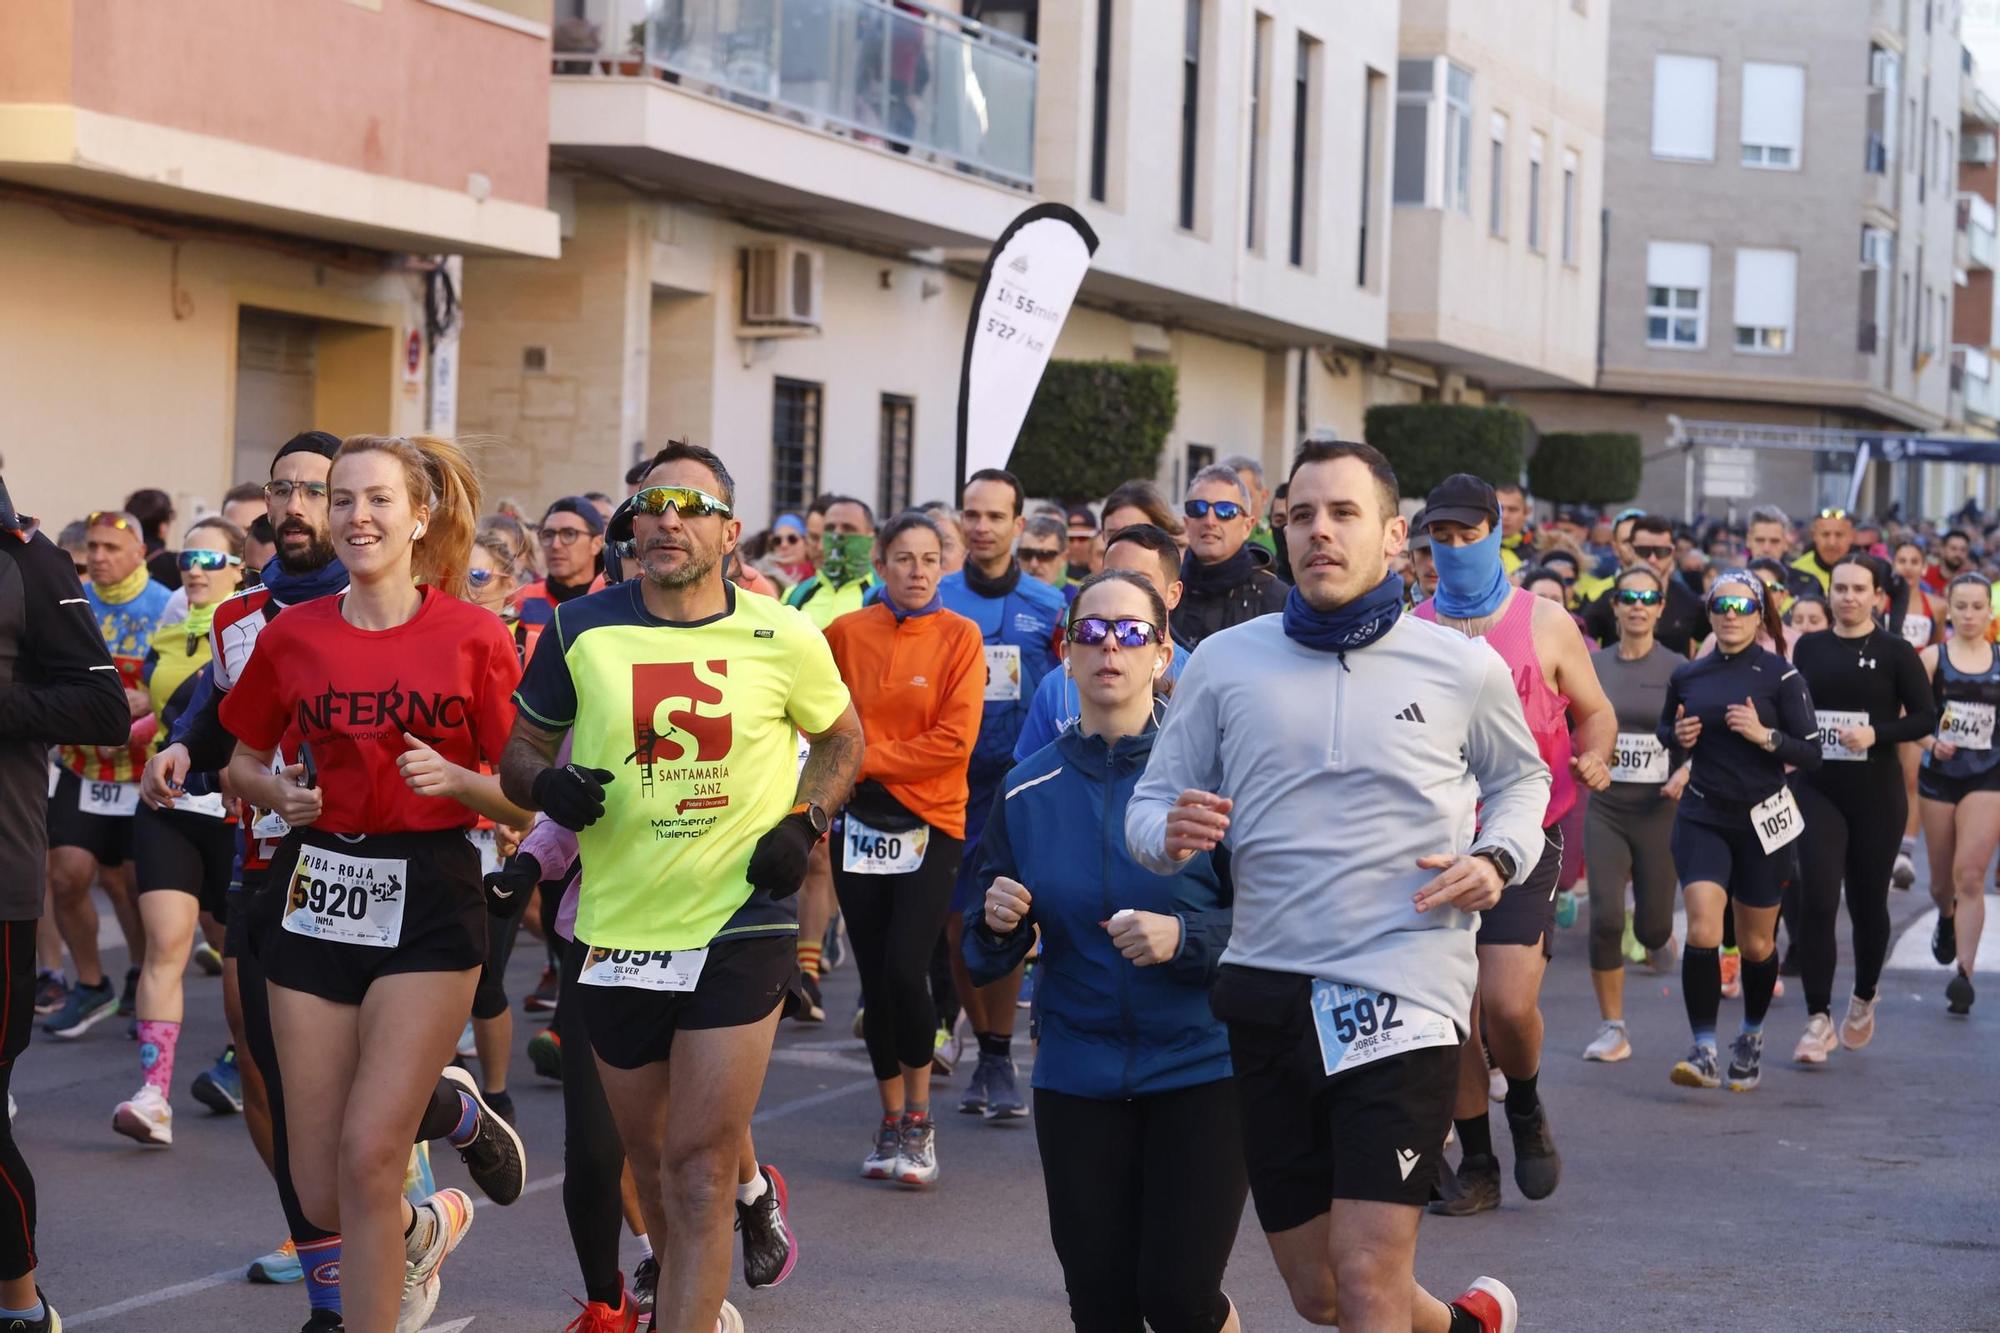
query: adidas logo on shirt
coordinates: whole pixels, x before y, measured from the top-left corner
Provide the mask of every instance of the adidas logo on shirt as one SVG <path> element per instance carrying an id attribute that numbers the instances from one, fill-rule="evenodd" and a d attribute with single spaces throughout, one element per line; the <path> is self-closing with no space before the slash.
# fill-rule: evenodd
<path id="1" fill-rule="evenodd" d="M 1405 1148 L 1397 1150 L 1397 1160 L 1402 1179 L 1406 1181 L 1420 1159 L 1421 1153 Z"/>
<path id="2" fill-rule="evenodd" d="M 1427 720 L 1417 703 L 1413 702 L 1395 715 L 1396 720 L 1425 724 Z"/>

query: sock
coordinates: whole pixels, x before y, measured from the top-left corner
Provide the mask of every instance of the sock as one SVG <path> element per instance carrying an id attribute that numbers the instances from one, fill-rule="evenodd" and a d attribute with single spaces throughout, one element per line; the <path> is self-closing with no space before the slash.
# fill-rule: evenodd
<path id="1" fill-rule="evenodd" d="M 460 1086 L 454 1081 L 440 1077 L 434 1085 L 432 1094 L 421 1118 L 417 1139 L 425 1142 L 446 1137 L 459 1122 L 462 1112 Z"/>
<path id="2" fill-rule="evenodd" d="M 1719 951 L 1714 948 L 1687 947 L 1682 955 L 1684 1000 L 1695 1043 L 1712 1047 L 1716 1044 L 1716 1027 L 1721 988 Z"/>
<path id="3" fill-rule="evenodd" d="M 642 1259 L 650 1259 L 654 1257 L 654 1251 L 649 1236 L 642 1234 L 636 1237 Z"/>
<path id="4" fill-rule="evenodd" d="M 821 974 L 822 945 L 816 942 L 812 943 L 801 941 L 797 946 L 797 959 L 801 971 L 817 980 Z"/>
<path id="5" fill-rule="evenodd" d="M 304 1275 L 310 1309 L 341 1310 L 339 1273 L 342 1241 L 340 1236 L 334 1235 L 319 1241 L 296 1243 L 295 1247 Z"/>
<path id="6" fill-rule="evenodd" d="M 1002 1058 L 1011 1058 L 1011 1034 L 976 1033 L 980 1054 Z"/>
<path id="7" fill-rule="evenodd" d="M 755 1204 L 770 1188 L 761 1168 L 756 1171 L 751 1181 L 737 1185 L 736 1193 L 737 1203 L 747 1206 Z"/>
<path id="8" fill-rule="evenodd" d="M 929 1107 L 927 1103 L 909 1103 L 906 1108 L 903 1119 L 909 1123 L 921 1123 L 929 1118 Z"/>
<path id="9" fill-rule="evenodd" d="M 1742 965 L 1744 1012 L 1743 1031 L 1750 1033 L 1760 1033 L 1771 1003 L 1779 970 L 1777 955 L 1775 951 L 1764 959 L 1754 961 L 1745 956 Z"/>
<path id="10" fill-rule="evenodd" d="M 1915 852 L 1916 842 L 1915 838 L 1906 837 L 1901 840 L 1900 845 L 1900 853 L 1905 856 L 1913 857 Z"/>
<path id="11" fill-rule="evenodd" d="M 475 1136 L 480 1112 L 478 1105 L 470 1095 L 460 1091 L 458 1095 L 461 1103 L 459 1118 L 455 1126 L 445 1137 L 454 1147 L 463 1148 L 470 1144 Z"/>
<path id="12" fill-rule="evenodd" d="M 406 1256 L 413 1262 L 423 1256 L 434 1242 L 439 1224 L 437 1217 L 428 1204 L 413 1205 L 411 1222 L 405 1228 Z"/>
<path id="13" fill-rule="evenodd" d="M 0 1307 L 0 1321 L 9 1321 L 16 1320 L 30 1324 L 41 1321 L 45 1312 L 44 1303 L 38 1300 L 35 1305 L 27 1309 L 17 1310 Z"/>
<path id="14" fill-rule="evenodd" d="M 1479 1319 L 1456 1304 L 1452 1304 L 1447 1307 L 1450 1318 L 1449 1333 L 1483 1333 L 1483 1325 Z"/>
<path id="15" fill-rule="evenodd" d="M 1486 1112 L 1470 1118 L 1455 1120 L 1464 1156 L 1469 1158 L 1474 1156 L 1491 1157 L 1493 1153 L 1490 1118 Z"/>
<path id="16" fill-rule="evenodd" d="M 155 1088 L 163 1097 L 170 1094 L 176 1046 L 181 1027 L 181 1023 L 141 1019 L 138 1023 L 138 1039 L 140 1043 L 140 1057 L 145 1084 Z"/>
<path id="17" fill-rule="evenodd" d="M 1509 1077 L 1504 1104 L 1509 1115 L 1517 1118 L 1531 1115 L 1539 1106 L 1537 1088 L 1538 1073 L 1522 1078 Z"/>

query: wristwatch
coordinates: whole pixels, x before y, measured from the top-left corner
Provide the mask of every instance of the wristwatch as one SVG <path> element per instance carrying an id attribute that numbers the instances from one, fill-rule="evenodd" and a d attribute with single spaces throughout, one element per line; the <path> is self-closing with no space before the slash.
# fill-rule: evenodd
<path id="1" fill-rule="evenodd" d="M 1778 746 L 1779 736 L 1775 729 L 1770 729 L 1765 740 L 1760 743 L 1760 748 L 1769 753 L 1775 753 Z"/>
<path id="2" fill-rule="evenodd" d="M 1513 882 L 1518 867 L 1513 857 L 1503 849 L 1498 847 L 1490 847 L 1473 850 L 1472 856 L 1488 860 L 1499 874 L 1504 886 Z"/>
<path id="3" fill-rule="evenodd" d="M 825 836 L 830 825 L 829 817 L 822 807 L 815 803 L 802 803 L 789 810 L 789 815 L 805 814 L 816 837 Z"/>

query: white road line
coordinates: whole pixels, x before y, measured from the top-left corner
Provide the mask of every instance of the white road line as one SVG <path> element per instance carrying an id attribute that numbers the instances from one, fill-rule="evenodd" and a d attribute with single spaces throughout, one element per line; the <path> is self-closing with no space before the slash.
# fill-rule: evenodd
<path id="1" fill-rule="evenodd" d="M 1930 941 L 1937 922 L 1937 911 L 1933 908 L 1911 919 L 1902 929 L 1885 964 L 1885 971 L 1929 972 L 1941 978 L 1949 977 L 1948 968 L 1935 962 L 1930 952 Z M 1985 897 L 1986 921 L 1974 967 L 1975 973 L 2000 973 L 2000 896 L 1987 893 Z"/>

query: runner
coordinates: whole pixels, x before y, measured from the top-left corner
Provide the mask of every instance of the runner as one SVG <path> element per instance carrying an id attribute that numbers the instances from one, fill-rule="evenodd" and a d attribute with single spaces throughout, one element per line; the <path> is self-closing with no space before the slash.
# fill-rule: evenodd
<path id="1" fill-rule="evenodd" d="M 1617 714 L 1617 736 L 1610 770 L 1611 786 L 1590 796 L 1585 816 L 1584 849 L 1590 897 L 1590 968 L 1601 1021 L 1600 1031 L 1584 1051 L 1585 1060 L 1611 1062 L 1628 1059 L 1631 1049 L 1623 1011 L 1627 884 L 1634 900 L 1632 929 L 1655 973 L 1667 971 L 1674 959 L 1672 932 L 1676 884 L 1671 846 L 1675 809 L 1690 772 L 1654 734 L 1673 671 L 1685 660 L 1658 645 L 1652 635 L 1664 604 L 1664 583 L 1652 566 L 1635 566 L 1620 573 L 1612 593 L 1621 632 L 1617 646 L 1599 650 L 1593 658 L 1598 677 Z"/>
<path id="2" fill-rule="evenodd" d="M 1843 508 L 1822 508 L 1810 524 L 1808 549 L 1790 563 L 1788 582 L 1795 595 L 1817 590 L 1823 597 L 1829 589 L 1831 570 L 1853 547 L 1855 530 L 1852 520 Z"/>
<path id="3" fill-rule="evenodd" d="M 1941 713 L 1936 734 L 1923 742 L 1926 753 L 1919 779 L 1923 827 L 1930 860 L 1930 891 L 1939 913 L 1931 944 L 1934 959 L 1955 969 L 1946 989 L 1949 1013 L 1968 1014 L 1975 997 L 1972 977 L 1983 926 L 1986 875 L 2000 841 L 2000 749 L 1994 748 L 1994 718 L 2000 707 L 2000 651 L 1986 638 L 1993 619 L 1990 583 L 1976 572 L 1953 577 L 1945 592 L 1952 637 L 1924 651 L 1922 659 Z"/>
<path id="4" fill-rule="evenodd" d="M 732 1184 L 768 1059 L 780 1000 L 796 968 L 794 907 L 809 850 L 849 792 L 861 761 L 862 732 L 821 634 L 799 612 L 736 590 L 722 576 L 722 559 L 740 539 L 728 469 L 708 449 L 675 442 L 658 453 L 647 487 L 631 498 L 633 537 L 643 576 L 559 609 L 547 647 L 531 660 L 501 772 L 507 792 L 581 834 L 581 853 L 592 874 L 578 895 L 575 935 L 579 999 L 617 1130 L 632 1166 L 650 1236 L 665 1238 L 656 1320 L 675 1330 L 740 1330 L 741 1318 L 727 1300 Z M 797 770 L 795 733 L 804 731 L 812 748 L 803 772 Z M 569 764 L 554 766 L 565 734 L 574 746 Z M 648 844 L 634 835 L 659 827 Z"/>
<path id="5" fill-rule="evenodd" d="M 1922 546 L 1913 540 L 1905 540 L 1894 545 L 1895 578 L 1888 615 L 1889 628 L 1906 639 L 1918 652 L 1942 640 L 1947 629 L 1943 603 L 1925 584 L 1926 559 Z M 1921 744 L 1912 742 L 1899 747 L 1908 814 L 1892 875 L 1892 888 L 1905 891 L 1914 885 L 1916 844 L 1921 810 L 1917 791 L 1918 773 L 1923 755 Z"/>
<path id="6" fill-rule="evenodd" d="M 1731 910 L 1741 959 L 1743 1030 L 1734 1042 L 1727 1077 L 1731 1091 L 1752 1091 L 1760 1080 L 1763 1025 L 1777 981 L 1776 924 L 1784 883 L 1798 872 L 1792 844 L 1804 823 L 1785 777 L 1786 765 L 1809 771 L 1821 766 L 1818 727 L 1806 681 L 1778 652 L 1758 645 L 1759 627 L 1782 646 L 1782 629 L 1760 579 L 1741 569 L 1719 575 L 1707 602 L 1718 649 L 1675 670 L 1656 730 L 1660 743 L 1691 751 L 1692 773 L 1673 825 L 1673 854 L 1688 917 L 1682 972 L 1684 999 L 1693 1035 L 1692 1050 L 1671 1072 L 1673 1083 L 1709 1089 L 1721 1085 L 1716 1029 L 1722 986 L 1719 951 L 1725 910 Z"/>
<path id="7" fill-rule="evenodd" d="M 1183 506 L 1189 545 L 1180 577 L 1187 592 L 1174 612 L 1174 637 L 1191 649 L 1209 635 L 1249 619 L 1281 610 L 1288 588 L 1270 569 L 1272 551 L 1249 541 L 1257 514 L 1249 488 L 1236 471 L 1219 463 L 1199 470 L 1191 480 Z"/>
<path id="8" fill-rule="evenodd" d="M 567 496 L 552 502 L 545 513 L 537 533 L 539 549 L 548 570 L 544 579 L 521 586 L 514 596 L 525 655 L 531 656 L 540 634 L 552 620 L 555 608 L 568 600 L 601 590 L 605 585 L 602 564 L 605 525 L 596 505 L 584 496 Z"/>
<path id="9" fill-rule="evenodd" d="M 1125 818 L 1131 854 L 1157 873 L 1173 873 L 1191 856 L 1227 843 L 1235 882 L 1233 930 L 1211 1001 L 1228 1028 L 1252 1198 L 1295 1307 L 1311 1322 L 1355 1328 L 1507 1333 L 1519 1323 L 1515 1299 L 1503 1284 L 1486 1277 L 1446 1307 L 1414 1284 L 1417 1228 L 1437 1175 L 1477 979 L 1476 917 L 1536 866 L 1551 783 L 1504 663 L 1483 645 L 1401 613 L 1403 589 L 1386 568 L 1406 538 L 1393 472 L 1379 451 L 1359 443 L 1307 442 L 1289 477 L 1287 539 L 1297 581 L 1284 612 L 1223 631 L 1183 674 Z"/>
<path id="10" fill-rule="evenodd" d="M 1901 635 L 1878 626 L 1874 614 L 1886 586 L 1887 565 L 1876 557 L 1852 553 L 1834 564 L 1829 594 L 1836 622 L 1830 632 L 1806 635 L 1794 646 L 1791 657 L 1815 704 L 1824 763 L 1792 784 L 1806 826 L 1800 842 L 1800 949 L 1808 1022 L 1793 1054 L 1796 1062 L 1822 1065 L 1837 1044 L 1829 1009 L 1837 960 L 1836 923 L 1843 880 L 1853 939 L 1855 982 L 1837 1042 L 1857 1051 L 1874 1035 L 1877 985 L 1892 939 L 1888 898 L 1891 875 L 1907 815 L 1897 746 L 1929 736 L 1937 720 L 1928 679 L 1916 650 Z"/>
<path id="11" fill-rule="evenodd" d="M 1644 563 L 1654 568 L 1666 586 L 1666 600 L 1654 638 L 1669 651 L 1684 657 L 1691 656 L 1706 627 L 1702 599 L 1675 575 L 1676 553 L 1673 521 L 1659 515 L 1641 514 L 1631 520 L 1626 540 L 1633 559 L 1628 564 Z M 1617 642 L 1618 631 L 1614 600 L 1609 593 L 1585 607 L 1584 615 L 1589 631 L 1601 646 Z"/>
<path id="12" fill-rule="evenodd" d="M 1578 781 L 1595 793 L 1611 785 L 1608 764 L 1617 735 L 1617 716 L 1596 677 L 1585 638 L 1562 605 L 1510 585 L 1500 558 L 1499 508 L 1494 487 L 1462 472 L 1433 487 L 1418 522 L 1431 536 L 1440 579 L 1436 596 L 1413 613 L 1485 642 L 1498 652 L 1512 673 L 1528 725 L 1551 776 L 1550 798 L 1543 820 L 1545 846 L 1532 873 L 1483 914 L 1477 933 L 1479 985 L 1462 1063 L 1454 1117 L 1463 1152 L 1454 1189 L 1448 1177 L 1434 1212 L 1461 1217 L 1498 1207 L 1501 1170 L 1492 1146 L 1486 1049 L 1506 1079 L 1505 1108 L 1515 1152 L 1515 1184 L 1529 1200 L 1547 1197 L 1559 1183 L 1561 1162 L 1538 1091 L 1543 1031 L 1539 994 L 1551 948 L 1564 848 L 1561 823 L 1576 803 Z"/>
<path id="13" fill-rule="evenodd" d="M 331 535 L 351 581 L 347 593 L 296 607 L 263 629 L 258 650 L 221 706 L 221 720 L 239 740 L 228 778 L 251 804 L 274 811 L 291 826 L 270 865 L 268 907 L 281 914 L 264 947 L 272 1031 L 287 1088 L 291 1172 L 305 1214 L 329 1229 L 341 1228 L 341 1298 L 350 1327 L 389 1329 L 406 1296 L 435 1286 L 437 1268 L 471 1226 L 472 1202 L 462 1191 L 443 1188 L 413 1209 L 402 1193 L 407 1145 L 423 1121 L 470 1005 L 487 942 L 477 855 L 465 836 L 476 812 L 521 825 L 530 817 L 501 796 L 498 779 L 473 770 L 497 759 L 513 717 L 508 697 L 521 672 L 511 639 L 491 615 L 461 601 L 478 508 L 479 485 L 462 453 L 447 440 L 356 435 L 342 443 L 329 472 Z M 496 1118 L 468 1095 L 451 1139 L 460 1144 Z M 295 738 L 302 761 L 272 772 L 280 742 Z"/>
<path id="14" fill-rule="evenodd" d="M 939 1175 L 930 1094 L 936 1011 L 929 988 L 930 962 L 952 897 L 965 831 L 966 766 L 978 736 L 985 685 L 984 651 L 977 625 L 943 608 L 940 597 L 942 539 L 935 524 L 918 512 L 894 518 L 882 533 L 876 562 L 886 594 L 875 604 L 836 619 L 827 630 L 828 643 L 868 739 L 857 786 L 833 833 L 841 855 L 832 873 L 865 994 L 864 1034 L 883 1109 L 873 1148 L 861 1166 L 864 1177 L 927 1186 Z"/>
<path id="15" fill-rule="evenodd" d="M 964 936 L 968 965 L 975 978 L 1000 976 L 1017 966 L 1040 935 L 1038 1002 L 1044 1031 L 1034 1070 L 1035 1121 L 1053 1239 L 1077 1329 L 1236 1330 L 1241 1324 L 1220 1286 L 1239 1225 L 1247 1186 L 1225 1028 L 1208 1010 L 1207 990 L 1230 932 L 1230 895 L 1221 852 L 1190 856 L 1169 879 L 1148 873 L 1123 846 L 1127 805 L 1149 757 L 1173 646 L 1165 628 L 1169 610 L 1150 580 L 1114 569 L 1087 579 L 1073 605 L 1067 636 L 1084 710 L 1077 727 L 1011 770 L 981 845 L 985 903 Z"/>

